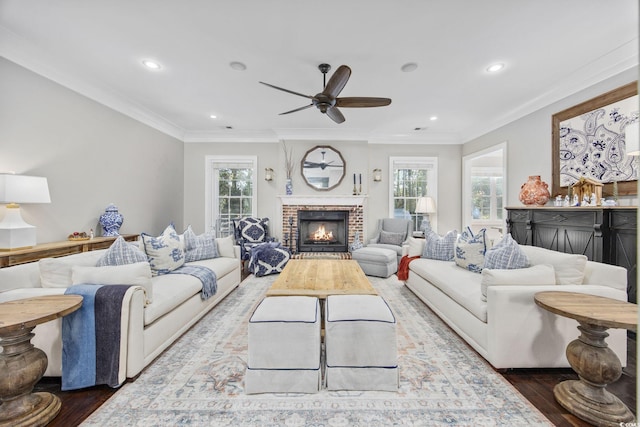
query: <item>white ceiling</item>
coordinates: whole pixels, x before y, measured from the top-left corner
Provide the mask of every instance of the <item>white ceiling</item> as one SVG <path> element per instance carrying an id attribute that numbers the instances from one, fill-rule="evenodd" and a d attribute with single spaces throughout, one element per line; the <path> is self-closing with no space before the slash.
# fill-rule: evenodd
<path id="1" fill-rule="evenodd" d="M 311 2 L 307 0 L 91 0 L 0 0 L 0 55 L 184 141 L 211 141 L 299 139 L 332 139 L 442 143 L 462 143 L 593 84 L 638 65 L 638 0 L 429 0 L 328 0 Z M 338 125 L 314 108 L 283 116 L 277 114 L 308 104 L 308 100 L 258 84 L 260 80 L 312 96 L 322 90 L 322 76 L 316 67 L 321 63 L 350 65 L 353 74 L 340 96 L 372 96 L 393 98 L 391 106 L 368 109 L 341 109 L 347 121 Z M 164 68 L 152 73 L 141 65 L 142 59 L 156 59 Z M 490 75 L 485 69 L 494 62 L 505 63 L 503 71 Z M 407 62 L 418 63 L 417 71 L 406 73 L 399 69 Z M 229 65 L 233 60 L 245 63 L 246 71 L 234 71 Z"/>

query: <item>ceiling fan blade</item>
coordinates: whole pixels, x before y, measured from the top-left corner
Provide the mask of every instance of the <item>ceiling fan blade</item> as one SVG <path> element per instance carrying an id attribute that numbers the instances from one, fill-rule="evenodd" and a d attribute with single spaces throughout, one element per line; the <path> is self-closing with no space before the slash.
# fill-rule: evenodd
<path id="1" fill-rule="evenodd" d="M 328 109 L 327 108 L 326 115 L 328 116 L 335 122 L 339 124 L 344 122 L 345 121 L 345 117 L 343 115 L 337 107 L 333 107 Z"/>
<path id="2" fill-rule="evenodd" d="M 349 79 L 351 73 L 351 69 L 345 65 L 341 65 L 334 73 L 326 85 L 322 93 L 332 98 L 336 98 L 342 90 L 346 84 Z"/>
<path id="3" fill-rule="evenodd" d="M 281 113 L 278 115 L 283 115 L 288 114 L 299 111 L 309 108 L 313 106 L 313 104 L 310 104 L 305 106 L 297 108 L 296 109 Z"/>
<path id="4" fill-rule="evenodd" d="M 263 82 L 260 81 L 259 83 L 270 87 L 275 89 L 290 93 L 296 95 L 311 99 L 313 99 L 313 96 L 303 94 L 290 90 L 276 86 Z"/>
<path id="5" fill-rule="evenodd" d="M 391 99 L 387 98 L 365 97 L 344 97 L 342 98 L 337 98 L 335 105 L 340 107 L 351 108 L 376 107 L 385 106 L 391 104 Z"/>

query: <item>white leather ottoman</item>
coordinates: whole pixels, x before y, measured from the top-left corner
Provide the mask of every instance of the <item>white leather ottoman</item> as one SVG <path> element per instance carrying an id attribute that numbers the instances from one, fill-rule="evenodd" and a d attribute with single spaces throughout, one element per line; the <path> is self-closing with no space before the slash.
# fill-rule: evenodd
<path id="1" fill-rule="evenodd" d="M 366 275 L 386 278 L 397 272 L 398 266 L 397 253 L 394 251 L 389 249 L 369 247 L 365 247 L 352 252 L 352 259 L 356 260 Z"/>
<path id="2" fill-rule="evenodd" d="M 325 353 L 326 359 L 325 382 L 328 390 L 369 390 L 398 391 L 398 381 L 396 320 L 388 305 L 379 295 L 336 295 L 327 297 L 325 308 Z"/>
<path id="3" fill-rule="evenodd" d="M 246 394 L 274 392 L 314 393 L 319 391 L 321 380 L 320 356 L 321 352 L 321 318 L 319 301 L 316 297 L 294 296 L 266 297 L 258 306 L 250 318 L 248 328 L 248 358 L 245 379 L 245 390 Z"/>

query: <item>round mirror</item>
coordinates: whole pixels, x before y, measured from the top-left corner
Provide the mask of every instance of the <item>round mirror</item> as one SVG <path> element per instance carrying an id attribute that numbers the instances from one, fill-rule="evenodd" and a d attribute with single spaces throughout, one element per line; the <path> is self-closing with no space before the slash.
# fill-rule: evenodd
<path id="1" fill-rule="evenodd" d="M 301 162 L 301 169 L 302 175 L 306 183 L 313 188 L 320 191 L 325 191 L 337 187 L 345 176 L 345 162 L 340 152 L 329 146 L 316 146 L 306 152 Z"/>

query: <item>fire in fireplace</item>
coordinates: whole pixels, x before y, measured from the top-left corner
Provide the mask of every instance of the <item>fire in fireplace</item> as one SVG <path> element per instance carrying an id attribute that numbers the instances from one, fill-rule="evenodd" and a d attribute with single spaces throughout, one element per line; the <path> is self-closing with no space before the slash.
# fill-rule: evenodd
<path id="1" fill-rule="evenodd" d="M 298 212 L 298 241 L 297 247 L 299 252 L 346 252 L 348 249 L 348 217 L 349 211 L 310 211 L 302 210 Z"/>

